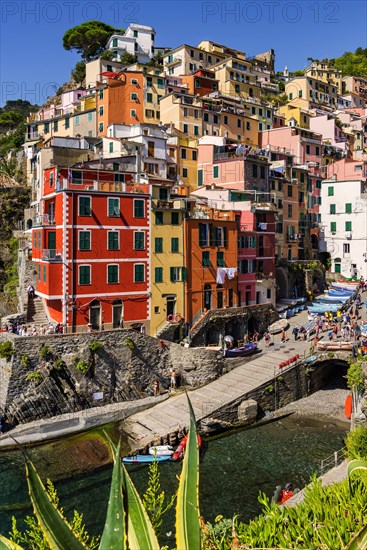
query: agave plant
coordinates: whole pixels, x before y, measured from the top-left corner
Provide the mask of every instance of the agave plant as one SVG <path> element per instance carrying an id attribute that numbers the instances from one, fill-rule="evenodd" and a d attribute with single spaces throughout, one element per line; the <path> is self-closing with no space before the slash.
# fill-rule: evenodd
<path id="1" fill-rule="evenodd" d="M 111 448 L 114 462 L 106 520 L 99 546 L 99 550 L 133 550 L 137 549 L 152 550 L 159 550 L 160 546 L 151 522 L 142 502 L 120 457 L 120 441 L 117 446 L 108 438 Z M 200 534 L 200 522 L 198 485 L 199 481 L 199 453 L 194 412 L 188 397 L 190 416 L 190 429 L 180 479 L 176 507 L 176 547 L 182 549 L 199 550 L 201 545 Z M 33 463 L 25 455 L 28 488 L 34 512 L 51 550 L 82 550 L 87 548 L 83 541 L 71 528 L 69 524 L 52 501 Z M 22 550 L 20 546 L 0 535 L 0 550 Z"/>

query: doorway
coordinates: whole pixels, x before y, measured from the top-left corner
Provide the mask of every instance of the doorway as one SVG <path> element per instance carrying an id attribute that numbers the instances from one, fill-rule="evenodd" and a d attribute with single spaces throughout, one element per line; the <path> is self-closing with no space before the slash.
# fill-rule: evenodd
<path id="1" fill-rule="evenodd" d="M 118 299 L 113 301 L 112 310 L 113 308 L 113 328 L 123 328 L 123 305 L 122 300 Z"/>
<path id="2" fill-rule="evenodd" d="M 217 284 L 217 308 L 219 309 L 223 308 L 223 286 L 219 284 L 218 286 Z"/>
<path id="3" fill-rule="evenodd" d="M 55 259 L 56 251 L 56 232 L 54 231 L 49 231 L 47 234 L 47 245 L 49 257 L 50 260 Z"/>
<path id="4" fill-rule="evenodd" d="M 166 307 L 167 317 L 171 316 L 170 315 L 174 316 L 175 314 L 175 310 L 176 298 L 174 297 L 167 297 L 166 300 Z"/>
<path id="5" fill-rule="evenodd" d="M 204 286 L 203 301 L 203 308 L 207 310 L 210 310 L 212 306 L 212 294 L 211 285 L 207 284 Z"/>
<path id="6" fill-rule="evenodd" d="M 99 300 L 93 300 L 90 305 L 89 310 L 89 321 L 91 324 L 93 329 L 96 330 L 100 330 L 101 328 L 101 309 Z"/>

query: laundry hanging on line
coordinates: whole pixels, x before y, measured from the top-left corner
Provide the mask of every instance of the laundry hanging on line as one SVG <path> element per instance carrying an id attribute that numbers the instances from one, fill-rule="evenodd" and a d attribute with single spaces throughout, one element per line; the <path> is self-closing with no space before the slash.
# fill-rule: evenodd
<path id="1" fill-rule="evenodd" d="M 217 271 L 216 282 L 219 284 L 224 284 L 226 276 L 227 276 L 229 280 L 230 280 L 234 278 L 236 274 L 238 269 L 236 268 L 218 268 Z"/>

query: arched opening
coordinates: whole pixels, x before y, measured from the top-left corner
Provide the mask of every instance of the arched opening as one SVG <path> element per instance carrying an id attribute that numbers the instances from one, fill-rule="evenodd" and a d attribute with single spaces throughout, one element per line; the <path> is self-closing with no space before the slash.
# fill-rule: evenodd
<path id="1" fill-rule="evenodd" d="M 118 299 L 117 299 L 115 300 L 114 300 L 112 305 L 113 313 L 113 328 L 123 328 L 123 314 L 124 316 L 123 304 L 122 300 Z"/>
<path id="2" fill-rule="evenodd" d="M 243 340 L 244 334 L 244 328 L 243 323 L 237 320 L 233 319 L 232 319 L 225 324 L 225 335 L 229 335 L 233 337 L 236 341 Z"/>
<path id="3" fill-rule="evenodd" d="M 31 229 L 33 225 L 33 221 L 32 219 L 28 219 L 26 223 L 26 225 L 27 229 Z"/>
<path id="4" fill-rule="evenodd" d="M 219 284 L 218 284 L 216 288 L 217 290 L 217 308 L 223 308 L 223 298 L 224 292 L 223 285 Z"/>
<path id="5" fill-rule="evenodd" d="M 335 258 L 334 261 L 334 272 L 337 273 L 341 273 L 341 258 Z"/>
<path id="6" fill-rule="evenodd" d="M 206 332 L 206 345 L 216 344 L 217 345 L 219 341 L 220 334 L 220 330 L 214 324 L 210 324 Z"/>
<path id="7" fill-rule="evenodd" d="M 311 235 L 311 239 L 312 249 L 314 250 L 318 250 L 318 237 L 314 234 Z"/>
<path id="8" fill-rule="evenodd" d="M 89 321 L 92 326 L 93 330 L 100 330 L 101 328 L 101 308 L 99 300 L 94 300 L 90 303 L 89 310 Z"/>
<path id="9" fill-rule="evenodd" d="M 211 286 L 210 284 L 206 284 L 204 287 L 203 298 L 203 309 L 210 310 L 212 307 L 212 291 Z"/>
<path id="10" fill-rule="evenodd" d="M 258 332 L 258 324 L 257 320 L 253 317 L 250 317 L 248 320 L 248 326 L 247 324 L 248 330 L 248 334 L 250 338 L 252 337 L 255 332 Z"/>

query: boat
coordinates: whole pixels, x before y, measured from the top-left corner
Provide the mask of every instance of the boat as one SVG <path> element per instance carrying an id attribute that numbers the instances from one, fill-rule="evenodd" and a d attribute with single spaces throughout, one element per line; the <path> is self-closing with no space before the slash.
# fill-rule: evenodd
<path id="1" fill-rule="evenodd" d="M 257 351 L 258 347 L 256 342 L 252 342 L 244 345 L 240 347 L 234 348 L 224 349 L 224 357 L 240 357 L 249 355 Z"/>
<path id="2" fill-rule="evenodd" d="M 171 459 L 171 455 L 158 456 L 154 456 L 149 454 L 147 455 L 143 455 L 127 456 L 122 458 L 123 463 L 133 464 L 142 463 L 151 463 L 156 460 L 157 462 L 161 462 L 170 460 Z"/>
<path id="3" fill-rule="evenodd" d="M 185 449 L 188 441 L 188 435 L 186 435 L 180 442 L 175 452 L 172 456 L 171 459 L 174 461 L 176 461 L 182 458 L 183 458 Z M 197 437 L 199 449 L 201 448 L 202 441 L 200 436 L 198 433 Z"/>
<path id="4" fill-rule="evenodd" d="M 295 306 L 297 305 L 297 301 L 294 299 L 284 298 L 286 299 L 281 298 L 283 299 L 279 299 L 279 304 L 284 304 L 288 306 Z"/>
<path id="5" fill-rule="evenodd" d="M 313 318 L 306 323 L 300 327 L 300 333 L 306 333 L 312 334 L 316 329 L 318 322 L 315 318 Z"/>
<path id="6" fill-rule="evenodd" d="M 331 288 L 330 290 L 329 288 L 328 294 L 331 296 L 342 296 L 351 297 L 356 293 L 352 290 L 344 289 Z"/>
<path id="7" fill-rule="evenodd" d="M 163 456 L 172 456 L 174 452 L 174 450 L 172 446 L 168 445 L 159 445 L 150 447 L 148 451 L 150 455 Z"/>
<path id="8" fill-rule="evenodd" d="M 272 335 L 280 333 L 283 329 L 286 330 L 288 329 L 289 325 L 288 321 L 286 319 L 282 319 L 280 320 L 275 322 L 271 325 L 269 326 L 268 331 Z"/>
<path id="9" fill-rule="evenodd" d="M 353 350 L 354 342 L 338 342 L 332 341 L 328 342 L 320 341 L 317 345 L 317 349 L 321 351 L 349 351 Z"/>
<path id="10" fill-rule="evenodd" d="M 339 283 L 346 283 L 351 285 L 358 286 L 359 284 L 359 280 L 354 280 L 351 278 L 347 279 L 341 279 L 336 281 Z"/>
<path id="11" fill-rule="evenodd" d="M 350 394 L 348 394 L 346 398 L 344 407 L 345 415 L 347 419 L 351 419 L 352 413 L 353 404 L 352 401 L 352 395 Z"/>
<path id="12" fill-rule="evenodd" d="M 342 308 L 340 304 L 318 303 L 314 302 L 311 306 L 307 306 L 308 312 L 313 313 L 322 314 L 326 312 L 335 313 Z"/>
<path id="13" fill-rule="evenodd" d="M 287 318 L 287 314 L 288 306 L 284 304 L 277 303 L 276 306 L 276 310 L 279 315 L 280 318 L 285 319 Z"/>
<path id="14" fill-rule="evenodd" d="M 359 286 L 353 285 L 352 285 L 349 283 L 332 283 L 332 288 L 348 290 L 352 290 L 353 292 L 357 291 L 358 287 Z"/>
<path id="15" fill-rule="evenodd" d="M 343 304 L 349 300 L 350 300 L 350 296 L 333 296 L 325 295 L 317 298 L 315 301 L 317 303 L 321 302 L 322 303 L 338 303 Z"/>
<path id="16" fill-rule="evenodd" d="M 310 364 L 314 363 L 318 358 L 318 356 L 316 355 L 311 355 L 307 357 L 304 360 L 305 363 Z"/>

